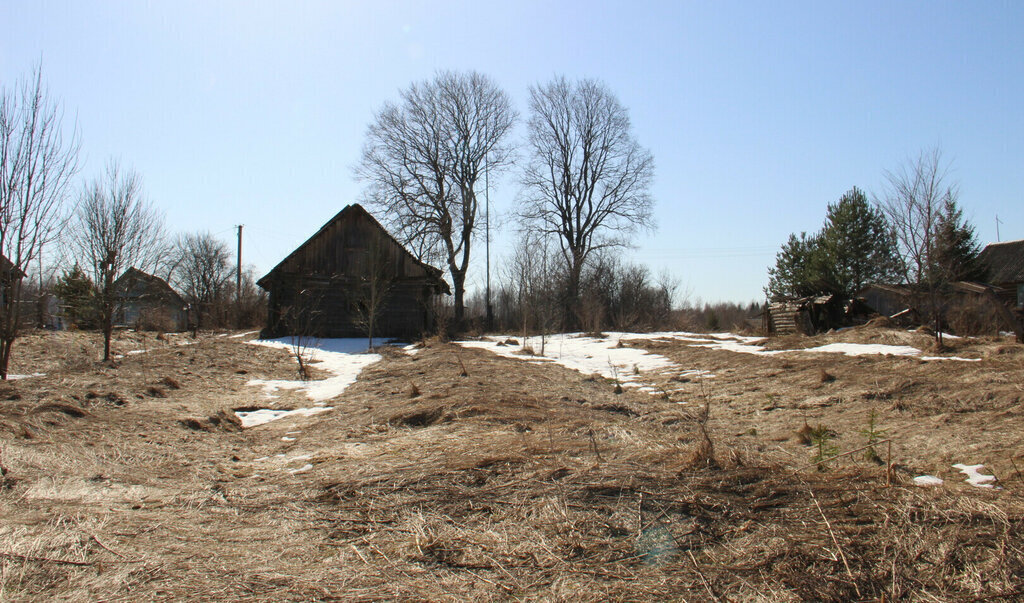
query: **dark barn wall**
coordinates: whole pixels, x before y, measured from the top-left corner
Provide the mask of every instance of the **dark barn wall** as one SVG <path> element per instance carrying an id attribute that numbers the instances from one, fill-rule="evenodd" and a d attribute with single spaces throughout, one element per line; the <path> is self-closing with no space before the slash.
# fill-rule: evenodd
<path id="1" fill-rule="evenodd" d="M 371 277 L 372 260 L 386 267 L 391 285 L 374 328 L 374 336 L 410 338 L 419 336 L 435 328 L 429 302 L 443 284 L 439 276 L 417 261 L 400 245 L 359 205 L 346 208 L 262 279 L 258 283 L 269 292 L 266 336 L 277 337 L 300 332 L 320 337 L 359 337 L 367 335 L 357 322 L 356 303 L 365 296 L 366 283 Z"/>

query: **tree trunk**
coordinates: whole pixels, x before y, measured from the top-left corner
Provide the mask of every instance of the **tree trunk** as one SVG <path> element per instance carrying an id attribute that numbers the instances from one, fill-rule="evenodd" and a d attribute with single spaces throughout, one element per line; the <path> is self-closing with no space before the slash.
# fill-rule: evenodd
<path id="1" fill-rule="evenodd" d="M 567 331 L 574 331 L 578 329 L 579 325 L 579 308 L 580 282 L 582 274 L 583 261 L 574 254 L 569 270 L 564 311 L 564 326 Z"/>
<path id="2" fill-rule="evenodd" d="M 104 356 L 103 358 L 104 362 L 109 361 L 110 357 L 110 348 L 112 333 L 112 317 L 108 315 L 105 321 L 103 329 L 104 339 Z"/>
<path id="3" fill-rule="evenodd" d="M 451 267 L 451 273 L 453 284 L 454 308 L 453 317 L 454 327 L 456 331 L 461 331 L 463 327 L 464 309 L 464 294 L 465 270 L 460 271 Z"/>
<path id="4" fill-rule="evenodd" d="M 9 336 L 4 336 L 0 342 L 0 380 L 6 381 L 8 378 L 8 372 L 9 362 L 13 345 L 14 338 Z"/>

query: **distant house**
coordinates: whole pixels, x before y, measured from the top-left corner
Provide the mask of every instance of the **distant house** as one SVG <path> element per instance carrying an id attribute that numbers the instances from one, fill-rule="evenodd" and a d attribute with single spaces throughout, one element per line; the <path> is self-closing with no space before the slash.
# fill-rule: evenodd
<path id="1" fill-rule="evenodd" d="M 325 337 L 365 337 L 360 315 L 365 312 L 369 292 L 375 278 L 387 280 L 386 294 L 377 314 L 375 337 L 415 337 L 436 328 L 431 302 L 436 295 L 449 293 L 449 288 L 441 276 L 441 271 L 418 260 L 390 235 L 371 214 L 357 203 L 346 207 L 256 283 L 268 293 L 268 320 L 264 335 L 270 337 L 298 334 Z"/>
<path id="2" fill-rule="evenodd" d="M 188 328 L 187 303 L 165 280 L 132 267 L 119 277 L 113 284 L 113 291 L 118 303 L 114 315 L 114 325 L 117 326 L 166 331 L 181 331 Z"/>
<path id="3" fill-rule="evenodd" d="M 857 298 L 862 299 L 870 309 L 883 316 L 891 318 L 904 325 L 917 324 L 920 320 L 917 300 L 920 296 L 916 294 L 912 288 L 906 285 L 882 284 L 877 283 L 869 285 L 857 293 Z"/>
<path id="4" fill-rule="evenodd" d="M 25 277 L 25 273 L 11 262 L 6 256 L 0 254 L 0 305 L 6 305 L 12 301 L 12 288 L 14 284 Z"/>
<path id="5" fill-rule="evenodd" d="M 997 289 L 997 294 L 1005 303 L 1009 303 L 1019 308 L 1024 308 L 1024 240 L 988 244 L 978 257 L 979 263 L 986 269 L 986 282 Z"/>
<path id="6" fill-rule="evenodd" d="M 817 296 L 780 300 L 769 303 L 761 316 L 763 332 L 770 335 L 797 334 L 811 335 L 863 321 L 870 309 L 865 307 L 862 301 L 831 294 Z"/>

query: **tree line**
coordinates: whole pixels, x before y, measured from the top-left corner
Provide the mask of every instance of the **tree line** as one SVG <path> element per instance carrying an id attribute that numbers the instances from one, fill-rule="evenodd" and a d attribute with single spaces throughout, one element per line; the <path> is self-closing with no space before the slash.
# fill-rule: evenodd
<path id="1" fill-rule="evenodd" d="M 44 85 L 40 67 L 35 67 L 30 76 L 0 88 L 0 253 L 11 262 L 0 269 L 0 378 L 6 379 L 13 346 L 27 317 L 25 299 L 33 286 L 39 296 L 49 286 L 64 301 L 64 317 L 80 326 L 104 331 L 104 360 L 110 359 L 110 341 L 117 301 L 114 283 L 130 266 L 160 276 L 181 291 L 189 305 L 194 328 L 256 323 L 262 306 L 249 269 L 240 290 L 230 281 L 236 270 L 228 247 L 208 232 L 184 233 L 172 238 L 165 228 L 162 215 L 146 197 L 139 173 L 111 159 L 102 174 L 89 180 L 76 189 L 81 141 L 76 125 L 65 125 L 63 108 Z M 42 256 L 48 249 L 64 269 L 55 283 L 42 283 Z M 38 267 L 39 279 L 30 283 L 25 277 L 32 267 Z M 225 309 L 232 297 L 236 303 L 232 312 Z"/>
<path id="2" fill-rule="evenodd" d="M 466 277 L 473 249 L 481 234 L 481 193 L 491 177 L 514 170 L 520 189 L 511 222 L 518 233 L 517 249 L 506 261 L 495 295 L 500 325 L 531 323 L 536 329 L 599 329 L 604 325 L 622 325 L 652 320 L 648 312 L 633 307 L 608 287 L 633 288 L 639 296 L 672 309 L 665 288 L 653 283 L 644 269 L 619 265 L 612 251 L 631 245 L 632 234 L 654 228 L 650 190 L 654 169 L 653 156 L 634 138 L 627 110 L 605 84 L 593 79 L 570 80 L 562 76 L 530 88 L 525 141 L 511 139 L 519 116 L 506 93 L 491 79 L 477 72 L 442 72 L 401 92 L 399 101 L 385 103 L 369 125 L 357 176 L 367 184 L 365 198 L 407 248 L 420 259 L 445 266 L 453 286 L 452 323 L 456 329 L 466 326 Z M 491 299 L 485 301 L 489 329 L 495 326 Z"/>
<path id="3" fill-rule="evenodd" d="M 853 297 L 871 283 L 905 286 L 914 296 L 919 307 L 940 333 L 943 325 L 944 297 L 956 281 L 984 281 L 985 270 L 978 260 L 981 249 L 973 225 L 964 217 L 957 186 L 948 181 L 948 166 L 943 160 L 941 150 L 937 147 L 923 152 L 894 171 L 885 171 L 885 190 L 871 202 L 862 190 L 854 187 L 836 202 L 827 205 L 825 221 L 820 231 L 809 233 L 792 234 L 777 254 L 775 264 L 769 271 L 768 297 L 773 300 L 831 294 Z"/>

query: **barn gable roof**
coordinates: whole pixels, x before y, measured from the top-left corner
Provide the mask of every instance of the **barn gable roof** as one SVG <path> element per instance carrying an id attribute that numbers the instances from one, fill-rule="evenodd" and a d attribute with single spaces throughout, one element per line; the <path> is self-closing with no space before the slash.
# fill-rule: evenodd
<path id="1" fill-rule="evenodd" d="M 1013 241 L 989 244 L 983 249 L 978 258 L 980 263 L 986 268 L 988 281 L 993 284 L 1024 283 L 1024 239 Z"/>
<path id="2" fill-rule="evenodd" d="M 0 254 L 0 280 L 9 281 L 20 279 L 24 277 L 25 273 L 16 266 L 4 255 Z"/>
<path id="3" fill-rule="evenodd" d="M 154 300 L 161 299 L 174 304 L 185 305 L 185 301 L 164 279 L 144 272 L 134 267 L 129 267 L 112 285 L 117 297 L 125 300 L 146 298 L 148 300 Z"/>
<path id="4" fill-rule="evenodd" d="M 357 203 L 346 206 L 322 226 L 310 237 L 287 256 L 265 275 L 257 281 L 258 285 L 266 290 L 270 278 L 277 272 L 284 269 L 291 259 L 300 255 L 306 247 L 310 245 L 326 232 L 328 232 L 335 223 L 354 214 L 365 219 L 400 250 L 403 255 L 426 272 L 433 279 L 440 290 L 445 293 L 450 293 L 450 289 L 442 277 L 443 272 L 439 269 L 429 265 L 414 256 L 396 239 L 380 223 L 373 215 Z"/>

